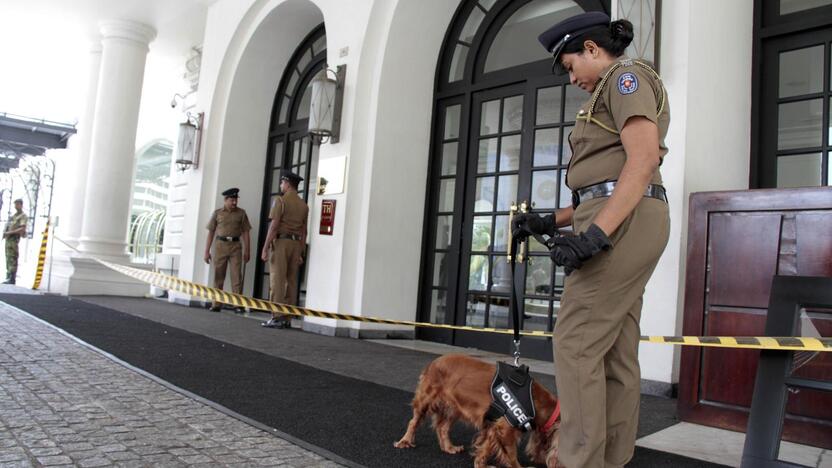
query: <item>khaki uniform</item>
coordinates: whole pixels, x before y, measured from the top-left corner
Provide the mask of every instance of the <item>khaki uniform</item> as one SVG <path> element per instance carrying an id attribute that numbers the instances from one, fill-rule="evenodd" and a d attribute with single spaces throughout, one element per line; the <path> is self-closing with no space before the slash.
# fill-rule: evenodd
<path id="1" fill-rule="evenodd" d="M 18 266 L 20 235 L 13 235 L 5 238 L 5 251 L 7 275 L 7 279 L 14 283 Z M 27 225 L 28 219 L 27 215 L 22 212 L 13 215 L 6 224 L 5 232 L 18 229 Z"/>
<path id="2" fill-rule="evenodd" d="M 639 323 L 644 289 L 667 243 L 669 231 L 668 205 L 659 199 L 643 198 L 633 211 L 610 237 L 613 247 L 595 256 L 567 278 L 554 332 L 554 352 L 558 393 L 562 411 L 558 458 L 568 468 L 624 466 L 633 456 L 638 421 L 640 394 L 640 370 L 638 361 Z M 627 157 L 619 133 L 629 117 L 642 116 L 657 124 L 660 135 L 660 156 L 668 153 L 664 143 L 669 121 L 666 91 L 655 72 L 635 62 L 625 59 L 605 70 L 593 96 L 580 108 L 575 128 L 569 137 L 573 152 L 566 183 L 573 190 L 595 184 L 618 179 Z M 580 203 L 573 216 L 574 232 L 582 232 L 588 229 L 609 198 L 597 198 Z M 650 183 L 661 184 L 661 177 L 657 168 Z"/>
<path id="3" fill-rule="evenodd" d="M 214 252 L 212 259 L 214 270 L 214 288 L 223 289 L 228 263 L 231 267 L 231 276 L 232 292 L 241 294 L 243 285 L 242 270 L 242 257 L 243 249 L 241 237 L 244 232 L 250 231 L 251 225 L 245 211 L 240 208 L 228 209 L 224 207 L 214 212 L 207 226 L 208 231 L 215 231 L 215 238 L 213 242 Z M 235 241 L 224 240 L 218 237 L 234 237 L 239 239 Z M 214 302 L 213 306 L 218 307 L 219 303 Z"/>
<path id="4" fill-rule="evenodd" d="M 295 191 L 290 191 L 275 199 L 269 217 L 273 221 L 277 220 L 277 236 L 272 244 L 272 251 L 269 264 L 270 276 L 270 301 L 285 304 L 296 305 L 298 292 L 298 274 L 302 256 L 305 246 L 303 240 L 307 229 L 308 207 Z"/>

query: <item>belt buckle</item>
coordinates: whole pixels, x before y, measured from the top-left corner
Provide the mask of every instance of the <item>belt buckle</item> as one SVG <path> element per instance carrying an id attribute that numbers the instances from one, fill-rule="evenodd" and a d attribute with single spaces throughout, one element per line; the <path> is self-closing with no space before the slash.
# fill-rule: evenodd
<path id="1" fill-rule="evenodd" d="M 572 204 L 573 208 L 575 208 L 579 205 L 580 201 L 580 197 L 577 191 L 573 191 L 571 192 L 572 196 Z"/>

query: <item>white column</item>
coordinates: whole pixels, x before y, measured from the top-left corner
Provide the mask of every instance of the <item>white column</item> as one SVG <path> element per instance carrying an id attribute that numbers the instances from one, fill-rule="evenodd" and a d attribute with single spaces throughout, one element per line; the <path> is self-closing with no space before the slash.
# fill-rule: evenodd
<path id="1" fill-rule="evenodd" d="M 102 48 L 101 43 L 97 41 L 91 45 L 90 50 L 88 69 L 88 80 L 86 92 L 86 100 L 80 122 L 79 131 L 80 144 L 74 159 L 73 189 L 70 193 L 71 200 L 65 218 L 61 219 L 60 228 L 63 239 L 73 245 L 77 245 L 78 239 L 81 235 L 89 165 L 97 92 L 99 82 Z"/>
<path id="2" fill-rule="evenodd" d="M 136 133 L 145 64 L 149 44 L 155 37 L 156 32 L 152 27 L 131 21 L 114 20 L 101 22 L 102 50 L 100 77 L 97 93 L 90 158 L 81 235 L 79 246 L 81 251 L 89 254 L 127 260 L 126 241 L 130 209 Z"/>

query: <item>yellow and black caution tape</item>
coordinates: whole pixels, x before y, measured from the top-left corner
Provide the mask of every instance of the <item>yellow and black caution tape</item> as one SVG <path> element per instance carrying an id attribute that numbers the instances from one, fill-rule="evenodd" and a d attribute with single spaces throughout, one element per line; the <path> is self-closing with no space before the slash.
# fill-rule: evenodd
<path id="1" fill-rule="evenodd" d="M 48 219 L 43 232 L 41 244 L 39 252 L 35 278 L 33 284 L 32 289 L 35 290 L 39 289 L 43 274 L 47 250 L 48 239 L 50 224 Z"/>
<path id="2" fill-rule="evenodd" d="M 314 317 L 382 324 L 503 334 L 512 335 L 513 331 L 509 329 L 487 328 L 378 318 L 321 311 L 263 300 L 221 290 L 160 273 L 113 263 L 90 257 L 110 269 L 140 281 L 163 289 L 175 291 L 208 300 L 246 308 L 301 317 Z M 721 337 L 717 336 L 705 337 L 683 336 L 641 336 L 641 342 L 708 347 L 832 352 L 832 338 L 786 337 Z M 542 331 L 520 331 L 523 336 L 547 338 L 552 336 L 550 332 Z"/>

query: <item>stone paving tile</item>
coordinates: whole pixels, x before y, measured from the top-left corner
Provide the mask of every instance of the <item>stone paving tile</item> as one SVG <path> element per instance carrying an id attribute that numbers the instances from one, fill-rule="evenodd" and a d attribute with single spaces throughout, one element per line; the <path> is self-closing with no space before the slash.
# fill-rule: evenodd
<path id="1" fill-rule="evenodd" d="M 190 399 L 112 361 L 15 309 L 0 302 L 0 450 L 0 464 L 3 468 L 40 466 L 57 467 L 125 467 L 274 466 L 303 468 L 340 466 L 296 445 L 235 419 L 199 402 Z"/>

